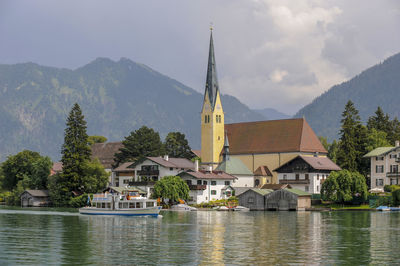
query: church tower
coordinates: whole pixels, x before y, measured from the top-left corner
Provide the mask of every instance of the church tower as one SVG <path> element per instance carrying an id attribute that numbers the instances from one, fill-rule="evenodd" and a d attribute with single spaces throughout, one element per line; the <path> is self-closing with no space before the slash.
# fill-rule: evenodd
<path id="1" fill-rule="evenodd" d="M 201 113 L 201 156 L 202 164 L 212 165 L 214 170 L 216 168 L 220 160 L 220 154 L 224 145 L 224 113 L 222 107 L 217 76 L 212 33 L 212 29 L 211 27 L 209 54 L 207 73 L 204 97 L 203 105 Z"/>

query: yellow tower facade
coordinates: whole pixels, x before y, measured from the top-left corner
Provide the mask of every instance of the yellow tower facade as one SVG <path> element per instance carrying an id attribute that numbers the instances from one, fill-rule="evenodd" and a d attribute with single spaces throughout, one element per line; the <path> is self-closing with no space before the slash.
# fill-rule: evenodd
<path id="1" fill-rule="evenodd" d="M 205 164 L 213 166 L 213 170 L 217 166 L 220 161 L 220 154 L 223 148 L 224 142 L 224 114 L 222 106 L 217 77 L 212 33 L 211 31 L 207 76 L 202 110 L 201 115 L 201 156 L 202 164 Z"/>

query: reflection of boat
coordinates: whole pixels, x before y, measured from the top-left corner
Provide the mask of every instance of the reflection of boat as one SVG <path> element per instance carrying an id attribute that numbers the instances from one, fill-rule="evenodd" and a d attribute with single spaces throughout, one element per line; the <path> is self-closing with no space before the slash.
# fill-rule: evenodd
<path id="1" fill-rule="evenodd" d="M 114 215 L 137 216 L 158 216 L 159 213 L 162 207 L 157 205 L 157 200 L 151 200 L 141 196 L 136 188 L 111 188 L 111 193 L 106 192 L 101 194 L 93 194 L 93 200 L 91 200 L 91 206 L 82 208 L 79 209 L 79 213 L 83 214 L 92 215 Z"/>
<path id="2" fill-rule="evenodd" d="M 182 204 L 177 204 L 172 206 L 171 209 L 173 211 L 196 211 L 198 210 L 194 207 L 190 206 L 186 204 L 184 204 L 180 203 Z"/>
<path id="3" fill-rule="evenodd" d="M 382 211 L 400 211 L 400 207 L 394 207 L 382 206 L 378 206 L 380 207 L 376 208 L 377 210 Z"/>
<path id="4" fill-rule="evenodd" d="M 222 211 L 248 211 L 251 209 L 241 206 L 228 207 L 226 206 L 219 206 L 212 209 L 215 209 L 213 210 Z"/>

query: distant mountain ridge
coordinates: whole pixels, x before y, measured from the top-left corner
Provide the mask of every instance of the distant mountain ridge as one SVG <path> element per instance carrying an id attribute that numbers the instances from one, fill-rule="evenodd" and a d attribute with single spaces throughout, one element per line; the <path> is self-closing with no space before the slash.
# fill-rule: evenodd
<path id="1" fill-rule="evenodd" d="M 391 118 L 400 117 L 400 106 L 399 102 L 400 90 L 400 53 L 397 53 L 381 63 L 369 68 L 350 80 L 338 85 L 334 86 L 300 110 L 296 113 L 294 117 L 305 117 L 318 136 L 326 136 L 331 141 L 338 138 L 340 127 L 341 114 L 347 101 L 350 100 L 354 102 L 355 106 L 359 111 L 361 119 L 365 122 L 369 116 L 373 115 L 379 105 L 382 107 L 385 113 L 389 114 Z"/>
<path id="2" fill-rule="evenodd" d="M 266 108 L 262 109 L 254 109 L 252 110 L 262 115 L 268 120 L 272 120 L 287 119 L 292 117 L 275 109 L 271 108 Z"/>
<path id="3" fill-rule="evenodd" d="M 4 160 L 7 155 L 16 153 L 24 149 L 38 151 L 42 154 L 51 156 L 55 160 L 59 159 L 65 125 L 65 121 L 73 103 L 79 102 L 88 125 L 88 135 L 102 135 L 107 137 L 109 141 L 120 141 L 132 131 L 144 125 L 151 127 L 160 132 L 162 139 L 169 131 L 180 131 L 185 133 L 192 147 L 197 149 L 200 145 L 200 113 L 203 95 L 179 82 L 164 75 L 142 64 L 123 58 L 116 62 L 106 58 L 98 58 L 92 62 L 75 70 L 47 67 L 32 63 L 9 65 L 0 65 L 0 162 Z M 227 123 L 246 121 L 263 120 L 263 116 L 251 110 L 234 97 L 227 95 L 221 95 Z"/>

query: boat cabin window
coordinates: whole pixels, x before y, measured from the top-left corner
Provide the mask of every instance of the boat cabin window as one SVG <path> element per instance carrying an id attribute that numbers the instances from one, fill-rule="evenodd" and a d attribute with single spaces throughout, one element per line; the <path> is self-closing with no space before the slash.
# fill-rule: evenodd
<path id="1" fill-rule="evenodd" d="M 140 202 L 136 202 L 136 208 L 141 208 L 141 204 L 142 205 Z"/>
<path id="2" fill-rule="evenodd" d="M 105 208 L 105 203 L 103 201 L 101 208 Z"/>
<path id="3" fill-rule="evenodd" d="M 146 202 L 146 207 L 154 207 L 154 202 Z"/>
<path id="4" fill-rule="evenodd" d="M 124 209 L 128 208 L 128 204 L 130 203 L 125 202 L 123 203 L 123 207 Z"/>
<path id="5" fill-rule="evenodd" d="M 111 209 L 111 203 L 106 203 L 106 208 Z"/>
<path id="6" fill-rule="evenodd" d="M 129 203 L 129 208 L 135 208 L 135 203 Z"/>

